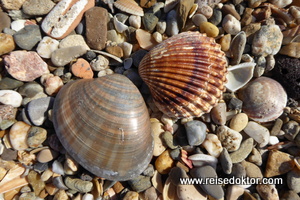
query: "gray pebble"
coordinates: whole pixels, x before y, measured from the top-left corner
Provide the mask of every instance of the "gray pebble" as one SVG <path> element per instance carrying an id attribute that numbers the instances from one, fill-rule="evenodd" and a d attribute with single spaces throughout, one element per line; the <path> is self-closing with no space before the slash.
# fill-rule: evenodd
<path id="1" fill-rule="evenodd" d="M 145 13 L 143 17 L 142 16 L 142 21 L 144 25 L 145 29 L 146 30 L 150 32 L 154 32 L 153 31 L 155 28 L 159 20 L 159 19 L 155 14 L 151 13 Z"/>
<path id="2" fill-rule="evenodd" d="M 232 162 L 229 154 L 226 148 L 223 148 L 223 149 L 221 153 L 219 158 L 220 160 L 221 166 L 224 172 L 224 173 L 229 174 L 231 174 L 232 170 L 233 163 Z"/>
<path id="3" fill-rule="evenodd" d="M 220 103 L 219 103 L 214 107 L 212 109 L 210 113 L 211 113 L 211 118 L 214 123 L 218 125 L 225 125 L 226 121 L 226 103 L 222 102 Z"/>
<path id="4" fill-rule="evenodd" d="M 240 99 L 234 97 L 230 99 L 228 104 L 228 108 L 232 110 L 238 110 L 242 109 L 243 100 L 242 102 Z"/>
<path id="5" fill-rule="evenodd" d="M 13 37 L 16 44 L 21 48 L 25 50 L 31 50 L 42 38 L 40 28 L 38 25 L 28 25 L 26 26 L 14 34 Z"/>
<path id="6" fill-rule="evenodd" d="M 213 15 L 212 15 L 210 19 L 209 17 L 209 22 L 210 22 L 215 25 L 216 25 L 216 26 L 220 24 L 222 20 L 222 14 L 221 10 L 215 8 L 213 11 Z"/>
<path id="7" fill-rule="evenodd" d="M 169 173 L 169 175 L 171 182 L 172 183 L 176 186 L 178 186 L 180 183 L 180 178 L 188 178 L 188 176 L 185 171 L 181 168 L 177 167 L 174 167 L 174 169 L 173 167 Z"/>
<path id="8" fill-rule="evenodd" d="M 154 166 L 151 164 L 149 164 L 146 169 L 141 173 L 145 176 L 147 176 L 152 177 L 154 174 Z"/>
<path id="9" fill-rule="evenodd" d="M 30 147 L 37 147 L 41 145 L 45 141 L 47 137 L 47 133 L 46 129 L 39 127 L 33 126 L 28 130 L 27 143 L 29 146 Z"/>
<path id="10" fill-rule="evenodd" d="M 152 185 L 150 179 L 152 177 L 145 176 L 141 176 L 141 175 L 137 177 L 137 178 L 129 180 L 128 182 L 132 189 L 137 192 L 141 192 L 151 187 Z"/>
<path id="11" fill-rule="evenodd" d="M 137 51 L 132 54 L 131 56 L 133 60 L 133 65 L 137 67 L 138 67 L 140 62 L 144 56 L 148 53 L 146 50 L 141 49 Z"/>
<path id="12" fill-rule="evenodd" d="M 34 164 L 33 167 L 33 168 L 36 172 L 41 173 L 48 169 L 48 163 L 42 163 L 38 162 Z"/>
<path id="13" fill-rule="evenodd" d="M 195 14 L 192 18 L 193 23 L 197 26 L 199 27 L 201 23 L 206 22 L 207 22 L 207 18 L 202 14 Z"/>
<path id="14" fill-rule="evenodd" d="M 230 46 L 230 49 L 232 57 L 231 62 L 229 62 L 233 65 L 236 65 L 240 63 L 245 47 L 246 43 L 247 40 L 246 35 L 244 31 L 241 31 L 233 38 Z"/>
<path id="15" fill-rule="evenodd" d="M 194 121 L 190 121 L 185 124 L 186 132 L 189 145 L 193 146 L 197 146 L 201 144 L 205 140 L 207 132 L 206 134 L 206 131 L 207 127 L 203 122 L 196 120 L 192 120 Z"/>
<path id="16" fill-rule="evenodd" d="M 176 145 L 174 140 L 173 137 L 172 133 L 168 131 L 165 131 L 162 135 L 162 139 L 165 144 L 171 149 L 175 149 L 179 146 L 177 145 Z"/>
<path id="17" fill-rule="evenodd" d="M 177 35 L 179 32 L 178 24 L 177 19 L 177 14 L 175 10 L 171 10 L 167 15 L 166 26 L 166 34 L 169 36 Z"/>
<path id="18" fill-rule="evenodd" d="M 252 151 L 252 156 L 251 154 L 248 158 L 248 162 L 249 161 L 257 165 L 257 166 L 261 166 L 262 164 L 262 156 L 259 151 L 255 148 L 253 148 Z"/>
<path id="19" fill-rule="evenodd" d="M 291 141 L 294 140 L 294 139 L 300 131 L 300 127 L 298 123 L 295 121 L 292 120 L 287 123 L 283 125 L 282 129 L 285 133 L 285 135 L 284 135 L 287 139 Z"/>
<path id="20" fill-rule="evenodd" d="M 190 173 L 193 178 L 205 178 L 218 177 L 216 172 L 214 168 L 209 165 L 205 165 L 205 166 L 194 168 L 190 170 Z M 216 199 L 220 199 L 224 198 L 224 192 L 221 186 L 222 185 L 212 184 L 207 183 L 205 184 L 201 184 L 200 186 L 203 190 L 205 192 L 209 195 Z"/>
<path id="21" fill-rule="evenodd" d="M 3 77 L 0 82 L 0 89 L 3 90 L 12 90 L 17 88 L 23 85 L 24 83 L 22 81 L 18 81 L 18 80 L 7 77 Z"/>
<path id="22" fill-rule="evenodd" d="M 67 190 L 68 188 L 64 183 L 62 177 L 63 176 L 56 176 L 58 177 L 54 177 L 52 180 L 53 185 L 57 188 L 63 190 Z"/>
<path id="23" fill-rule="evenodd" d="M 230 177 L 234 177 L 239 178 L 246 177 L 246 170 L 244 166 L 240 163 L 235 163 L 234 165 L 233 163 L 232 171 L 230 175 Z"/>
<path id="24" fill-rule="evenodd" d="M 8 17 L 7 13 L 0 11 L 0 20 L 1 18 L 0 23 L 0 32 L 1 32 L 6 28 L 10 28 L 11 20 L 9 16 Z"/>
<path id="25" fill-rule="evenodd" d="M 128 78 L 138 87 L 140 87 L 141 86 L 143 82 L 141 78 L 138 73 L 137 69 L 135 68 L 131 68 L 127 70 L 122 74 L 124 75 Z"/>
<path id="26" fill-rule="evenodd" d="M 55 3 L 53 1 L 49 0 L 26 0 L 22 6 L 22 11 L 26 14 L 36 16 L 45 15 L 49 13 L 51 9 L 55 6 Z"/>
<path id="27" fill-rule="evenodd" d="M 180 148 L 176 148 L 178 149 L 175 149 L 171 151 L 170 150 L 170 155 L 173 160 L 180 160 L 181 158 L 181 152 Z"/>
<path id="28" fill-rule="evenodd" d="M 17 157 L 18 151 L 14 150 L 10 148 L 9 149 L 5 148 L 4 148 L 2 153 L 1 155 L 1 159 L 7 161 L 12 161 L 17 159 Z"/>
<path id="29" fill-rule="evenodd" d="M 38 126 L 42 125 L 47 118 L 48 114 L 48 110 L 50 110 L 51 109 L 53 105 L 54 99 L 53 97 L 43 97 L 45 98 L 41 98 L 33 100 L 27 104 L 26 111 L 27 111 L 27 115 L 30 120 L 34 125 Z"/>
<path id="30" fill-rule="evenodd" d="M 255 77 L 259 77 L 263 75 L 265 71 L 266 67 L 266 60 L 264 56 L 260 56 L 256 58 L 256 65 L 255 67 L 253 76 Z"/>
<path id="31" fill-rule="evenodd" d="M 228 34 L 234 35 L 238 34 L 241 30 L 241 25 L 239 21 L 233 16 L 231 14 L 227 14 L 224 18 L 222 24 L 222 26 L 225 32 L 230 33 Z"/>
<path id="32" fill-rule="evenodd" d="M 82 46 L 73 46 L 71 47 L 61 48 L 54 51 L 51 55 L 51 59 L 52 63 L 56 66 L 61 67 L 69 63 L 74 59 L 85 54 L 87 51 L 86 47 Z"/>
<path id="33" fill-rule="evenodd" d="M 233 163 L 237 163 L 243 161 L 250 153 L 252 151 L 253 145 L 254 140 L 251 138 L 247 138 L 249 139 L 244 140 L 241 144 L 239 149 L 236 151 L 230 154 L 230 156 L 232 160 Z"/>
<path id="34" fill-rule="evenodd" d="M 283 124 L 283 121 L 279 118 L 277 119 L 276 120 L 270 132 L 271 137 L 272 136 L 276 136 L 279 135 Z"/>

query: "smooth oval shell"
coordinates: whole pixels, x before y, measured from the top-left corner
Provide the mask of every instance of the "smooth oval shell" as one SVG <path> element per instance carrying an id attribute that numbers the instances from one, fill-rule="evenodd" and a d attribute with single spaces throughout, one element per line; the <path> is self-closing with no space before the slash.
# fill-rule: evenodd
<path id="1" fill-rule="evenodd" d="M 84 79 L 71 82 L 64 86 L 58 94 L 55 100 L 53 111 L 54 118 L 53 122 L 58 137 L 69 154 L 82 166 L 97 176 L 111 180 L 128 180 L 140 174 L 147 166 L 152 158 L 153 146 L 153 139 L 151 133 L 149 115 L 144 100 L 136 87 L 129 79 L 122 75 L 116 74 L 112 74 L 100 78 L 92 79 Z"/>
<path id="2" fill-rule="evenodd" d="M 186 117 L 196 117 L 208 112 L 217 104 L 219 99 L 222 97 L 222 93 L 225 89 L 227 61 L 224 52 L 222 52 L 219 44 L 215 43 L 214 39 L 206 36 L 197 32 L 185 32 L 167 39 L 152 49 L 141 61 L 139 67 L 139 74 L 144 81 L 149 87 L 154 101 L 159 109 L 166 114 L 171 117 L 181 118 Z"/>
<path id="3" fill-rule="evenodd" d="M 240 89 L 238 94 L 239 98 L 243 101 L 243 105 L 242 110 L 247 114 L 249 118 L 259 122 L 266 122 L 271 121 L 279 117 L 283 112 L 283 110 L 287 103 L 287 95 L 285 91 L 281 85 L 276 81 L 270 78 L 264 77 L 260 77 L 250 82 L 244 87 Z"/>

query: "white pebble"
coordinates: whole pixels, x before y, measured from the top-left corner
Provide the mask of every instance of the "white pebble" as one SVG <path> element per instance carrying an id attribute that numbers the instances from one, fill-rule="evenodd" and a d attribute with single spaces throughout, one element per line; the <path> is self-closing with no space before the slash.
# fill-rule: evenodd
<path id="1" fill-rule="evenodd" d="M 228 33 L 232 35 L 235 35 L 241 31 L 241 26 L 240 21 L 235 18 L 235 17 L 230 14 L 227 14 L 224 18 L 222 24 L 223 29 Z"/>
<path id="2" fill-rule="evenodd" d="M 94 200 L 94 198 L 92 194 L 88 193 L 87 193 L 82 196 L 82 200 Z"/>
<path id="3" fill-rule="evenodd" d="M 123 58 L 127 58 L 130 57 L 131 53 L 132 53 L 133 45 L 127 42 L 122 42 L 124 43 L 121 43 L 118 45 L 122 48 L 123 52 Z"/>
<path id="4" fill-rule="evenodd" d="M 162 42 L 163 38 L 162 40 L 162 35 L 158 32 L 154 32 L 152 35 L 156 42 L 158 43 Z"/>
<path id="5" fill-rule="evenodd" d="M 11 29 L 15 31 L 18 31 L 25 27 L 25 24 L 26 20 L 18 19 L 20 20 L 15 20 L 11 22 Z"/>
<path id="6" fill-rule="evenodd" d="M 166 31 L 166 21 L 159 21 L 156 26 L 157 33 L 158 32 L 162 34 Z"/>
<path id="7" fill-rule="evenodd" d="M 279 143 L 279 139 L 275 136 L 270 136 L 269 139 L 269 143 L 267 144 L 272 145 L 274 145 L 278 143 Z"/>
<path id="8" fill-rule="evenodd" d="M 39 43 L 37 47 L 37 53 L 43 58 L 51 58 L 51 55 L 53 51 L 57 50 L 59 45 L 59 41 L 56 40 L 48 36 L 45 36 Z"/>
<path id="9" fill-rule="evenodd" d="M 61 163 L 56 160 L 52 163 L 52 171 L 55 173 L 59 174 L 64 175 L 64 169 L 62 163 Z"/>
<path id="10" fill-rule="evenodd" d="M 250 121 L 244 129 L 244 132 L 256 141 L 259 145 L 259 147 L 263 147 L 267 145 L 269 141 L 270 134 L 268 129 L 265 127 L 253 121 Z"/>
<path id="11" fill-rule="evenodd" d="M 201 145 L 202 146 L 206 149 L 209 154 L 217 158 L 221 153 L 223 149 L 221 142 L 218 138 L 217 135 L 211 133 L 206 135 L 206 139 L 204 141 Z"/>
<path id="12" fill-rule="evenodd" d="M 100 71 L 108 68 L 109 66 L 108 67 L 109 63 L 109 60 L 105 57 L 101 55 L 98 55 L 97 58 L 92 60 L 90 64 L 93 71 Z"/>
<path id="13" fill-rule="evenodd" d="M 131 15 L 129 18 L 129 22 L 130 26 L 135 27 L 133 28 L 139 29 L 141 26 L 141 17 L 136 15 Z"/>
<path id="14" fill-rule="evenodd" d="M 209 165 L 213 167 L 214 168 L 216 168 L 218 161 L 219 160 L 215 157 L 210 155 L 204 154 L 195 154 L 188 157 L 188 159 L 192 161 L 194 166 L 196 167 L 200 167 L 208 164 Z"/>
<path id="15" fill-rule="evenodd" d="M 0 103 L 7 105 L 10 105 L 14 107 L 20 107 L 23 99 L 21 95 L 17 92 L 13 90 L 0 90 Z"/>
<path id="16" fill-rule="evenodd" d="M 31 126 L 22 121 L 18 121 L 12 126 L 9 132 L 9 139 L 11 144 L 13 148 L 13 149 L 18 150 L 24 150 L 28 148 L 27 141 L 27 137 L 28 133 L 27 133 Z"/>
<path id="17" fill-rule="evenodd" d="M 114 16 L 113 23 L 114 21 L 115 30 L 120 33 L 122 33 L 129 28 L 128 27 L 128 26 L 118 20 L 116 16 Z"/>

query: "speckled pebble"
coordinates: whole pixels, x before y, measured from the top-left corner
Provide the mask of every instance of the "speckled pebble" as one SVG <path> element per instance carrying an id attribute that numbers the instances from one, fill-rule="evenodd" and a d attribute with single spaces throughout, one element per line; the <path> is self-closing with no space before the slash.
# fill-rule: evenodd
<path id="1" fill-rule="evenodd" d="M 277 150 L 273 150 L 269 153 L 265 171 L 264 173 L 265 177 L 272 177 L 284 174 L 288 172 L 293 169 L 294 165 L 293 158 L 290 154 L 286 153 Z"/>
<path id="2" fill-rule="evenodd" d="M 28 130 L 29 130 L 31 126 L 21 121 L 18 121 L 12 126 L 9 132 L 9 139 L 13 149 L 18 150 L 24 150 L 28 148 L 27 140 Z"/>
<path id="3" fill-rule="evenodd" d="M 40 42 L 39 43 L 36 50 L 39 55 L 43 58 L 51 58 L 51 55 L 53 51 L 57 50 L 59 45 L 59 41 L 56 40 L 48 36 L 44 36 Z"/>
<path id="4" fill-rule="evenodd" d="M 16 79 L 22 81 L 32 81 L 41 76 L 42 74 L 49 73 L 48 66 L 41 58 L 36 52 L 30 51 L 14 51 L 9 54 L 9 55 L 4 57 L 5 67 L 10 75 Z"/>
<path id="5" fill-rule="evenodd" d="M 61 67 L 69 63 L 74 59 L 85 54 L 87 50 L 86 49 L 84 46 L 74 46 L 66 48 L 61 48 L 56 50 L 52 52 L 51 56 L 51 60 L 54 65 L 60 67 Z"/>
<path id="6" fill-rule="evenodd" d="M 71 68 L 71 72 L 76 76 L 80 78 L 86 79 L 90 79 L 93 78 L 94 74 L 90 65 L 85 59 L 81 58 L 79 58 L 76 62 L 72 64 Z"/>
<path id="7" fill-rule="evenodd" d="M 137 177 L 137 178 L 129 180 L 128 182 L 131 187 L 134 191 L 139 192 L 143 191 L 151 187 L 152 186 L 151 184 L 150 177 L 145 176 L 141 176 L 141 175 Z"/>
<path id="8" fill-rule="evenodd" d="M 217 135 L 222 144 L 222 146 L 228 150 L 228 152 L 232 152 L 238 150 L 242 141 L 243 138 L 241 134 L 238 132 L 234 130 L 229 128 L 226 126 L 219 126 L 217 129 Z"/>
<path id="9" fill-rule="evenodd" d="M 270 133 L 268 129 L 261 125 L 253 121 L 249 121 L 247 125 L 244 129 L 244 132 L 252 138 L 258 143 L 260 147 L 263 147 L 267 145 L 269 141 Z"/>
<path id="10" fill-rule="evenodd" d="M 227 108 L 226 107 L 226 103 L 222 102 L 220 103 L 219 103 L 214 107 L 212 109 L 210 113 L 211 114 L 211 118 L 214 123 L 218 125 L 225 125 L 226 121 L 226 112 Z"/>
<path id="11" fill-rule="evenodd" d="M 230 154 L 230 155 L 232 162 L 232 163 L 236 163 L 240 162 L 246 158 L 251 152 L 253 147 L 253 142 L 255 141 L 251 138 L 247 138 L 249 139 L 244 140 L 241 145 L 239 149 L 236 151 Z"/>
<path id="12" fill-rule="evenodd" d="M 215 37 L 219 35 L 219 31 L 218 27 L 217 27 L 213 24 L 209 22 L 202 22 L 199 27 L 200 27 L 201 34 L 202 33 L 207 33 L 205 34 L 209 37 Z"/>
<path id="13" fill-rule="evenodd" d="M 67 187 L 73 190 L 77 191 L 81 193 L 86 193 L 91 191 L 93 186 L 93 183 L 89 181 L 84 181 L 80 179 L 76 178 L 72 178 L 68 176 L 64 179 L 64 181 Z"/>
<path id="14" fill-rule="evenodd" d="M 231 14 L 227 14 L 224 18 L 222 24 L 222 26 L 226 33 L 228 33 L 232 35 L 234 35 L 238 34 L 241 30 L 241 25 L 239 21 L 233 16 Z"/>
<path id="15" fill-rule="evenodd" d="M 20 107 L 23 98 L 22 97 L 19 93 L 13 90 L 0 90 L 0 103 L 6 105 L 10 105 L 14 107 Z"/>
<path id="16" fill-rule="evenodd" d="M 207 129 L 206 125 L 202 122 L 197 120 L 192 120 L 194 121 L 190 121 L 185 124 L 185 128 L 187 133 L 187 137 L 189 144 L 189 145 L 193 146 L 197 146 L 201 144 L 202 144 L 206 137 L 206 129 Z"/>
<path id="17" fill-rule="evenodd" d="M 206 149 L 209 154 L 215 157 L 219 157 L 223 149 L 221 142 L 218 138 L 217 135 L 209 133 L 209 134 L 206 135 L 206 139 L 204 141 L 201 145 Z"/>
<path id="18" fill-rule="evenodd" d="M 213 14 L 213 10 L 210 6 L 206 5 L 202 6 L 199 6 L 198 9 L 198 13 L 203 14 L 208 20 Z"/>
<path id="19" fill-rule="evenodd" d="M 28 131 L 27 142 L 28 146 L 31 147 L 35 148 L 41 145 L 46 140 L 47 136 L 47 130 L 41 127 L 32 126 Z"/>
<path id="20" fill-rule="evenodd" d="M 279 200 L 279 195 L 275 185 L 271 184 L 260 184 L 256 186 L 256 189 L 259 194 L 260 195 L 262 199 L 267 200 Z"/>
<path id="21" fill-rule="evenodd" d="M 51 109 L 53 105 L 54 99 L 53 97 L 44 97 L 46 98 L 41 98 L 33 100 L 28 103 L 26 108 L 27 112 L 27 115 L 30 120 L 34 125 L 38 126 L 42 125 L 47 118 L 48 113 L 47 115 L 49 109 Z"/>
<path id="22" fill-rule="evenodd" d="M 248 116 L 244 113 L 240 113 L 236 115 L 231 119 L 229 126 L 232 129 L 238 132 L 242 131 L 247 125 L 248 123 Z"/>
<path id="23" fill-rule="evenodd" d="M 66 37 L 59 42 L 59 48 L 66 48 L 76 46 L 81 46 L 85 48 L 86 50 L 90 50 L 90 49 L 86 42 L 85 41 L 84 37 L 83 36 L 78 34 L 73 34 L 75 35 L 70 35 Z"/>
<path id="24" fill-rule="evenodd" d="M 3 33 L 0 33 L 0 55 L 2 55 L 10 52 L 14 50 L 15 48 L 15 43 L 13 37 L 11 35 Z"/>
<path id="25" fill-rule="evenodd" d="M 16 122 L 16 120 L 17 108 L 14 107 L 10 105 L 0 105 L 0 128 L 1 130 L 5 130 Z"/>
<path id="26" fill-rule="evenodd" d="M 171 158 L 170 154 L 170 150 L 165 150 L 155 161 L 155 167 L 157 171 L 161 174 L 168 174 L 174 165 L 175 164 L 173 159 Z"/>
<path id="27" fill-rule="evenodd" d="M 50 95 L 51 96 L 57 94 L 60 89 L 63 85 L 63 81 L 62 80 L 59 76 L 55 76 L 52 74 L 44 74 L 46 75 L 42 75 L 41 79 L 41 83 L 44 85 L 46 94 Z"/>
<path id="28" fill-rule="evenodd" d="M 26 14 L 35 16 L 44 15 L 49 14 L 47 13 L 51 11 L 50 10 L 55 6 L 55 3 L 53 1 L 49 0 L 26 0 L 22 6 L 22 11 Z"/>

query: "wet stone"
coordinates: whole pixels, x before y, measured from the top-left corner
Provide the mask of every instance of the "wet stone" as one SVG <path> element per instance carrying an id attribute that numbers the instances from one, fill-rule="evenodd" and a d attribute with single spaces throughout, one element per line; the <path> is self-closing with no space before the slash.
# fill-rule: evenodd
<path id="1" fill-rule="evenodd" d="M 185 124 L 185 128 L 187 133 L 187 137 L 188 139 L 189 145 L 193 146 L 197 146 L 201 144 L 205 140 L 206 136 L 206 131 L 207 127 L 206 126 L 203 122 L 195 120 L 188 122 Z"/>
<path id="2" fill-rule="evenodd" d="M 139 192 L 143 191 L 151 187 L 151 183 L 150 178 L 152 177 L 143 176 L 139 176 L 136 178 L 128 181 L 128 182 L 131 187 L 134 191 Z"/>
<path id="3" fill-rule="evenodd" d="M 39 26 L 37 25 L 26 25 L 25 27 L 17 32 L 13 35 L 14 39 L 14 40 L 19 47 L 26 50 L 31 50 L 42 38 Z"/>

